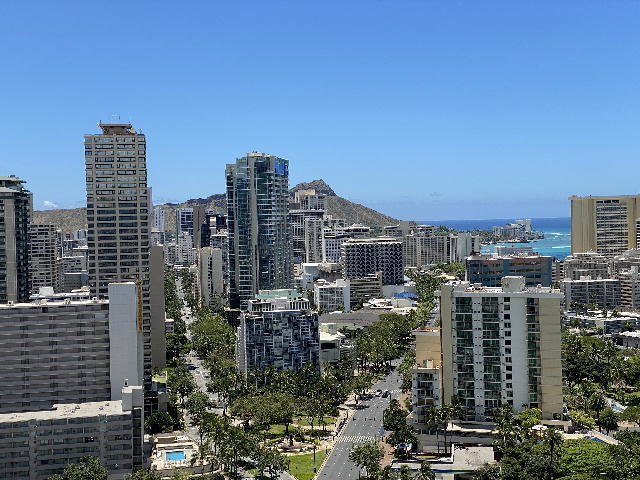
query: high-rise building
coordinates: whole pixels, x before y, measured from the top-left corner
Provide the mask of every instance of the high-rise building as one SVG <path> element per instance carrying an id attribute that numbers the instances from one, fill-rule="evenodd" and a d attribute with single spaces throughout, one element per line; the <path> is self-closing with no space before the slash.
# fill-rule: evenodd
<path id="1" fill-rule="evenodd" d="M 223 256 L 221 248 L 202 247 L 199 252 L 198 272 L 200 289 L 200 296 L 202 304 L 210 306 L 214 305 L 216 300 L 222 301 L 224 293 Z"/>
<path id="2" fill-rule="evenodd" d="M 457 396 L 466 406 L 468 420 L 493 421 L 496 410 L 501 404 L 510 404 L 517 410 L 524 408 L 540 408 L 544 419 L 552 419 L 563 412 L 560 313 L 561 292 L 547 287 L 526 287 L 523 277 L 503 277 L 501 287 L 474 286 L 468 282 L 452 282 L 442 285 L 440 293 L 440 309 L 442 356 L 442 403 L 451 403 L 452 397 Z"/>
<path id="3" fill-rule="evenodd" d="M 270 290 L 290 287 L 292 282 L 292 263 L 288 207 L 289 198 L 288 189 L 288 160 L 267 154 L 254 152 L 236 160 L 235 164 L 226 165 L 227 191 L 227 221 L 228 229 L 229 303 L 232 308 L 246 308 L 248 301 L 254 297 L 259 290 Z"/>
<path id="4" fill-rule="evenodd" d="M 0 176 L 0 303 L 28 301 L 30 293 L 29 258 L 29 234 L 28 230 L 32 211 L 32 193 L 22 186 L 25 181 L 13 176 Z"/>
<path id="5" fill-rule="evenodd" d="M 341 250 L 342 243 L 352 238 L 364 238 L 369 236 L 371 230 L 369 227 L 359 224 L 354 224 L 350 226 L 346 226 L 344 220 L 338 219 L 325 219 L 325 227 L 322 234 L 322 263 L 336 263 L 340 262 Z"/>
<path id="6" fill-rule="evenodd" d="M 100 298 L 108 298 L 108 283 L 129 281 L 140 282 L 141 289 L 144 338 L 145 387 L 149 388 L 151 384 L 151 328 L 164 328 L 164 318 L 152 320 L 150 312 L 149 283 L 149 244 L 151 194 L 147 182 L 146 138 L 129 124 L 101 124 L 102 133 L 85 135 L 85 150 L 89 263 L 89 282 L 92 294 Z"/>
<path id="7" fill-rule="evenodd" d="M 588 196 L 584 197 L 574 196 L 570 197 L 571 205 L 571 254 L 593 251 L 609 257 L 617 255 L 629 249 L 640 248 L 640 195 L 624 195 L 622 196 Z"/>
<path id="8" fill-rule="evenodd" d="M 358 279 L 377 272 L 382 272 L 382 281 L 383 285 L 403 284 L 404 278 L 402 247 L 402 242 L 394 238 L 385 237 L 371 238 L 351 239 L 341 244 L 341 262 L 343 266 L 343 278 L 348 279 Z"/>
<path id="9" fill-rule="evenodd" d="M 52 287 L 57 293 L 61 288 L 61 280 L 62 276 L 60 270 L 62 260 L 58 258 L 59 249 L 59 233 L 55 225 L 43 224 L 29 224 L 29 267 L 31 279 L 31 294 L 38 294 L 41 287 Z"/>
<path id="10" fill-rule="evenodd" d="M 155 229 L 159 232 L 165 232 L 165 213 L 163 208 L 157 205 L 154 209 L 154 223 Z"/>
<path id="11" fill-rule="evenodd" d="M 321 260 L 321 246 L 322 220 L 325 214 L 325 196 L 320 194 L 316 194 L 314 190 L 304 190 L 295 192 L 295 200 L 290 204 L 289 217 L 291 230 L 292 250 L 293 259 L 294 263 L 306 263 L 317 262 Z M 314 244 L 310 243 L 307 246 L 307 239 L 315 234 L 319 241 Z M 319 236 L 318 231 L 310 232 L 314 227 L 317 229 L 319 223 Z M 319 245 L 319 248 L 313 248 L 314 245 Z M 320 250 L 319 255 L 317 250 Z"/>
<path id="12" fill-rule="evenodd" d="M 245 373 L 257 369 L 261 370 L 270 366 L 278 370 L 299 370 L 307 363 L 311 364 L 316 370 L 320 372 L 319 322 L 317 313 L 311 313 L 309 301 L 296 290 L 283 289 L 283 290 L 260 291 L 255 299 L 249 301 L 247 311 L 241 314 L 236 351 L 239 370 Z"/>
<path id="13" fill-rule="evenodd" d="M 176 238 L 180 236 L 182 233 L 186 233 L 193 237 L 194 233 L 194 222 L 193 217 L 194 209 L 191 207 L 182 207 L 175 210 L 176 218 Z"/>

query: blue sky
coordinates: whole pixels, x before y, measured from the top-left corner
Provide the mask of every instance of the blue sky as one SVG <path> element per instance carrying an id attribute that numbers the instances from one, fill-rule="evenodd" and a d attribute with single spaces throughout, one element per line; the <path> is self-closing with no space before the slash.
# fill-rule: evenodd
<path id="1" fill-rule="evenodd" d="M 341 195 L 399 218 L 419 220 L 567 216 L 569 194 L 637 194 L 640 146 L 640 1 L 507 1 L 324 1 L 190 2 L 147 1 L 105 3 L 66 1 L 0 2 L 0 174 L 16 174 L 27 180 L 38 209 L 47 201 L 67 208 L 84 205 L 83 134 L 97 132 L 96 123 L 118 114 L 148 135 L 150 181 L 157 204 L 223 192 L 225 163 L 251 150 L 265 151 L 290 159 L 290 184 L 322 177 Z"/>

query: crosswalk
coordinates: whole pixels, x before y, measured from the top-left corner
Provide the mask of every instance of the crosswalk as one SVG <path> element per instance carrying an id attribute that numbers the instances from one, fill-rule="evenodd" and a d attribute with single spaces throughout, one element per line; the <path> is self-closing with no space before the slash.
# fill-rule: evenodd
<path id="1" fill-rule="evenodd" d="M 367 435 L 344 435 L 339 438 L 338 442 L 349 443 L 353 443 L 366 442 L 371 441 L 377 439 L 373 436 Z"/>

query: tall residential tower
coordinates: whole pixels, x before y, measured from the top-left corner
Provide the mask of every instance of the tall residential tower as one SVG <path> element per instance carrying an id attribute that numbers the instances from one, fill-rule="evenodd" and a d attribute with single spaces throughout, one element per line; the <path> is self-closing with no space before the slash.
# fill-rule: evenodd
<path id="1" fill-rule="evenodd" d="M 246 308 L 248 302 L 261 290 L 290 288 L 292 278 L 292 257 L 288 213 L 288 160 L 267 154 L 254 152 L 236 160 L 236 164 L 228 164 L 226 168 L 227 190 L 229 266 L 229 303 L 232 308 Z"/>
<path id="2" fill-rule="evenodd" d="M 134 129 L 131 124 L 101 124 L 102 134 L 85 135 L 85 150 L 89 263 L 89 282 L 92 295 L 101 298 L 108 298 L 108 283 L 132 281 L 140 283 L 144 341 L 144 360 L 146 387 L 150 386 L 151 362 L 151 329 L 164 328 L 164 318 L 151 318 L 149 280 L 150 276 L 149 245 L 151 192 L 147 185 L 146 146 L 145 136 Z M 157 275 L 163 275 L 163 271 L 158 271 Z"/>
<path id="3" fill-rule="evenodd" d="M 29 225 L 32 209 L 32 194 L 21 185 L 26 182 L 14 176 L 0 176 L 0 303 L 28 301 L 30 292 L 29 263 Z"/>

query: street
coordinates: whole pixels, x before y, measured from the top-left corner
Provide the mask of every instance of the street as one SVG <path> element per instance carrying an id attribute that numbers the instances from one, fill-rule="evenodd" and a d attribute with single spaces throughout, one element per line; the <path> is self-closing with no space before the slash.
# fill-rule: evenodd
<path id="1" fill-rule="evenodd" d="M 375 384 L 372 388 L 374 392 L 378 389 L 390 391 L 391 395 L 387 398 L 375 396 L 360 403 L 361 408 L 356 411 L 343 428 L 337 442 L 316 478 L 324 480 L 341 479 L 358 479 L 360 472 L 360 468 L 355 466 L 349 459 L 350 450 L 353 444 L 358 442 L 376 439 L 380 439 L 382 432 L 383 412 L 388 407 L 391 398 L 399 398 L 401 381 L 400 376 L 395 368 L 389 375 Z M 396 361 L 392 363 L 396 366 L 400 362 Z"/>

